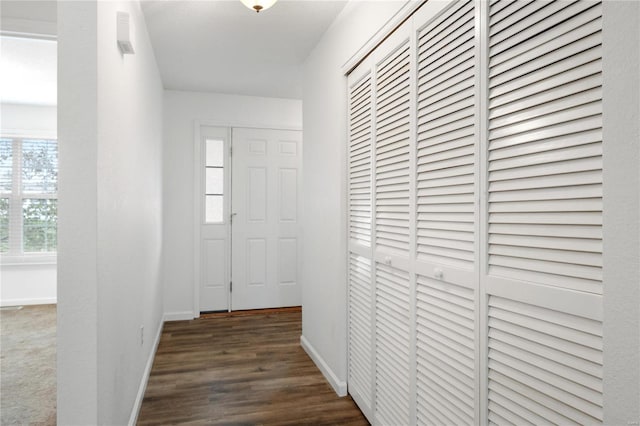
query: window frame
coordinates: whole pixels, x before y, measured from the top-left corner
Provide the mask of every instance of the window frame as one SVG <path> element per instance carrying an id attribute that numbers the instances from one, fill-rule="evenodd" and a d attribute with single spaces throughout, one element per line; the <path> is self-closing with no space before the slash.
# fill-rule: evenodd
<path id="1" fill-rule="evenodd" d="M 58 190 L 53 193 L 23 193 L 22 171 L 23 145 L 24 140 L 44 140 L 55 141 L 59 158 L 59 146 L 57 136 L 49 133 L 29 132 L 1 132 L 0 138 L 12 140 L 12 185 L 11 192 L 3 192 L 0 188 L 0 198 L 7 198 L 9 202 L 9 212 L 8 234 L 9 240 L 8 251 L 0 254 L 0 265 L 16 265 L 27 264 L 31 265 L 44 264 L 57 264 L 57 251 L 29 252 L 24 252 L 24 199 L 58 200 Z M 11 219 L 17 217 L 18 219 Z"/>
<path id="2" fill-rule="evenodd" d="M 202 139 L 202 163 L 201 167 L 202 179 L 202 185 L 200 193 L 200 197 L 202 197 L 202 225 L 226 225 L 229 214 L 229 201 L 226 193 L 228 190 L 227 184 L 229 169 L 230 156 L 227 155 L 227 138 L 218 136 L 204 136 Z M 207 163 L 207 141 L 221 142 L 222 148 L 222 166 L 209 166 Z M 207 169 L 217 169 L 222 170 L 222 193 L 207 193 Z M 207 199 L 209 196 L 220 197 L 222 201 L 222 213 L 220 221 L 207 221 Z"/>

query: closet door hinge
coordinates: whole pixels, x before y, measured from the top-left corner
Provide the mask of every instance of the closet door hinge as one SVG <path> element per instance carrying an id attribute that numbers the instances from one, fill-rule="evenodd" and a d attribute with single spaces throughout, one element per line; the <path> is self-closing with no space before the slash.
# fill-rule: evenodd
<path id="1" fill-rule="evenodd" d="M 232 281 L 230 281 L 230 294 L 232 292 L 233 288 Z"/>

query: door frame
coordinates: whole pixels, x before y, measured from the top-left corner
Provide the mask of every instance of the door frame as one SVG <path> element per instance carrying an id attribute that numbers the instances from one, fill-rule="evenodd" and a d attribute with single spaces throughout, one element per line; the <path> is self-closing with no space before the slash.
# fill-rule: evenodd
<path id="1" fill-rule="evenodd" d="M 202 150 L 202 127 L 214 127 L 228 129 L 230 148 L 232 144 L 232 128 L 239 128 L 273 130 L 285 130 L 302 131 L 302 126 L 271 124 L 258 124 L 254 123 L 199 120 L 194 120 L 194 136 L 192 148 L 193 156 L 193 200 L 192 204 L 193 212 L 192 222 L 193 230 L 193 281 L 192 285 L 193 295 L 193 305 L 192 312 L 193 318 L 200 318 L 200 287 L 202 282 L 201 263 L 202 250 L 201 243 L 202 210 L 203 206 L 202 189 L 203 176 L 201 168 L 203 155 Z M 229 272 L 229 276 L 231 280 L 231 226 L 227 221 L 227 246 L 230 255 L 227 267 Z M 230 155 L 229 172 L 229 183 L 228 190 L 225 196 L 225 202 L 231 199 L 231 187 L 232 161 Z M 297 253 L 301 254 L 303 243 L 301 239 Z M 231 300 L 228 296 L 227 311 L 231 309 Z M 301 218 L 303 213 L 301 210 L 300 214 Z"/>

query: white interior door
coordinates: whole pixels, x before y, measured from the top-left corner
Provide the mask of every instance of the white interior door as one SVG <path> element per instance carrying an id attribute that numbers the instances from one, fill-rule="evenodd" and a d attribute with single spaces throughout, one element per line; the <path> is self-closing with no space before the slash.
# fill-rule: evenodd
<path id="1" fill-rule="evenodd" d="M 204 127 L 200 129 L 200 136 L 196 153 L 197 175 L 198 201 L 199 253 L 197 270 L 200 275 L 199 296 L 199 312 L 229 310 L 230 262 L 229 219 L 230 161 L 229 153 L 230 139 L 230 130 L 226 128 Z"/>
<path id="2" fill-rule="evenodd" d="M 300 246 L 299 228 L 301 171 L 301 151 L 302 137 L 300 131 L 233 128 L 232 182 L 232 276 L 231 309 L 236 310 L 297 306 L 301 304 L 301 291 L 299 282 L 298 253 Z"/>

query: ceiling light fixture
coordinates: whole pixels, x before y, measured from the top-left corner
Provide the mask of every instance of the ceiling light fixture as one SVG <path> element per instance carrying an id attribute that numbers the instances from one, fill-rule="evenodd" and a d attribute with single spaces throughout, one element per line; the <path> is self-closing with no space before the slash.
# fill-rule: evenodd
<path id="1" fill-rule="evenodd" d="M 273 6 L 277 0 L 241 0 L 243 4 L 249 8 L 258 12 L 265 10 Z"/>

